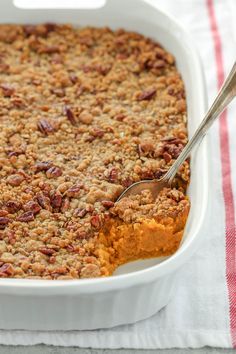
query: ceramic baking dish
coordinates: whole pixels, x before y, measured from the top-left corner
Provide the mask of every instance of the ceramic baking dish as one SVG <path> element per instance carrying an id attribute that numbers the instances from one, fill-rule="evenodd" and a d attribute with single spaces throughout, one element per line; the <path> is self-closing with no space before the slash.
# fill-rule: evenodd
<path id="1" fill-rule="evenodd" d="M 191 183 L 188 192 L 190 196 L 192 206 L 185 232 L 184 240 L 178 251 L 172 256 L 167 259 L 156 259 L 132 263 L 122 267 L 113 277 L 94 279 L 58 281 L 44 280 L 0 279 L 0 329 L 56 330 L 87 329 L 105 328 L 138 321 L 154 314 L 168 303 L 176 287 L 176 273 L 181 271 L 181 267 L 193 254 L 201 238 L 201 229 L 207 205 L 208 195 L 208 181 L 207 142 L 206 138 L 191 159 L 192 169 Z M 71 23 L 75 25 L 109 26 L 114 29 L 122 27 L 128 30 L 133 30 L 151 37 L 159 42 L 174 55 L 186 86 L 188 110 L 188 127 L 190 136 L 199 123 L 205 111 L 206 105 L 204 80 L 199 59 L 195 49 L 194 43 L 189 36 L 175 20 L 142 0 L 108 0 L 104 6 L 96 9 L 50 9 L 50 0 L 46 3 L 47 9 L 33 9 L 17 8 L 11 0 L 0 0 L 0 23 L 37 23 L 48 22 Z M 64 2 L 72 6 L 71 1 Z M 25 1 L 17 0 L 19 4 Z M 84 1 L 83 5 L 90 3 Z M 41 1 L 38 6 L 43 6 Z"/>

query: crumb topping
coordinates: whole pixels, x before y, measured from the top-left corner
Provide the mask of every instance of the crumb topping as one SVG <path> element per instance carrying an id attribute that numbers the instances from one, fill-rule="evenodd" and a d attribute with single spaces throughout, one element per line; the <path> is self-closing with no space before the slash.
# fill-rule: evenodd
<path id="1" fill-rule="evenodd" d="M 146 192 L 138 199 L 132 198 L 114 206 L 114 202 L 123 190 L 134 182 L 144 179 L 161 177 L 179 155 L 187 141 L 185 92 L 183 82 L 176 68 L 173 56 L 162 48 L 159 44 L 139 34 L 122 30 L 113 31 L 108 28 L 75 28 L 69 25 L 47 24 L 38 25 L 0 25 L 0 277 L 65 279 L 101 276 L 105 273 L 99 259 L 94 253 L 98 233 L 108 218 L 117 216 L 126 222 L 134 221 L 143 216 L 163 217 L 168 213 L 179 213 L 187 199 L 180 190 L 164 190 L 155 203 Z M 186 160 L 177 177 L 185 188 L 189 180 L 189 164 Z"/>

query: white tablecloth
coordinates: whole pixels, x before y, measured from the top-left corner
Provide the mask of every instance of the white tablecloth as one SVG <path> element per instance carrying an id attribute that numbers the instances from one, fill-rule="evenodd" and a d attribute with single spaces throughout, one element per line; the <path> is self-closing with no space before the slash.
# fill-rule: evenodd
<path id="1" fill-rule="evenodd" d="M 98 348 L 160 348 L 183 347 L 201 347 L 206 345 L 218 347 L 229 347 L 236 346 L 236 271 L 235 256 L 236 252 L 235 209 L 234 199 L 236 188 L 236 107 L 235 102 L 229 108 L 220 121 L 214 124 L 209 135 L 211 148 L 209 152 L 211 164 L 210 175 L 211 182 L 210 199 L 210 205 L 205 224 L 201 231 L 205 237 L 205 242 L 199 250 L 183 269 L 179 277 L 179 283 L 175 296 L 167 307 L 151 318 L 133 325 L 121 326 L 113 329 L 93 331 L 50 332 L 8 331 L 0 331 L 0 344 L 16 344 L 30 345 L 40 343 L 65 346 L 74 346 Z M 152 3 L 168 11 L 178 18 L 191 33 L 202 58 L 208 87 L 209 103 L 213 98 L 236 57 L 236 0 L 148 0 Z"/>

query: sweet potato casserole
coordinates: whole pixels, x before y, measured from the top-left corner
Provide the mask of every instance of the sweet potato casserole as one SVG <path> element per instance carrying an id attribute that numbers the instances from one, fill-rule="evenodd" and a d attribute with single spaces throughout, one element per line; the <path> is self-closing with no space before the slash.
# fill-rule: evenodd
<path id="1" fill-rule="evenodd" d="M 176 178 L 176 188 L 163 190 L 155 201 L 147 190 L 137 196 L 123 199 L 118 203 L 114 202 L 125 188 L 134 182 L 144 179 L 160 178 L 178 156 L 187 141 L 185 92 L 181 77 L 176 68 L 174 58 L 157 43 L 139 34 L 122 30 L 113 31 L 108 28 L 74 28 L 69 25 L 48 24 L 39 25 L 0 25 L 0 273 L 0 277 L 55 279 L 65 279 L 95 277 L 110 275 L 119 265 L 131 260 L 172 254 L 178 247 L 187 218 L 190 203 L 185 193 L 189 178 L 189 161 L 184 162 Z"/>

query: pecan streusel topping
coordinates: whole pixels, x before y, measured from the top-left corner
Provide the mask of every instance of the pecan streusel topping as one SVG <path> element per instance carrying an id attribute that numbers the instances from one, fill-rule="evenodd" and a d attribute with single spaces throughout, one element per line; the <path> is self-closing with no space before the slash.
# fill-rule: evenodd
<path id="1" fill-rule="evenodd" d="M 174 58 L 157 43 L 139 34 L 122 30 L 113 31 L 108 28 L 75 28 L 69 25 L 44 24 L 40 25 L 0 25 L 0 273 L 1 277 L 59 279 L 94 277 L 108 274 L 96 250 L 99 231 L 110 218 L 118 218 L 125 222 L 135 222 L 142 216 L 160 221 L 161 216 L 174 218 L 190 204 L 184 193 L 189 179 L 189 163 L 185 161 L 177 176 L 179 190 L 165 190 L 157 201 L 151 201 L 147 191 L 137 200 L 126 200 L 120 205 L 113 204 L 122 191 L 131 184 L 142 179 L 160 178 L 179 155 L 187 141 L 185 92 L 183 82 L 176 68 Z"/>

